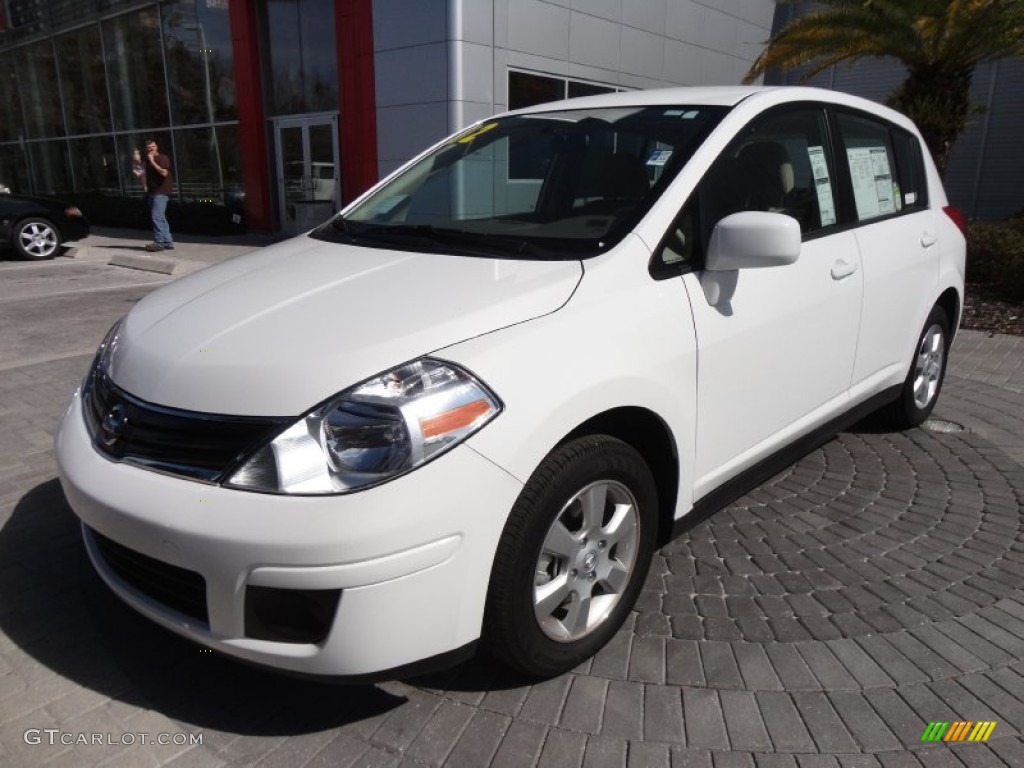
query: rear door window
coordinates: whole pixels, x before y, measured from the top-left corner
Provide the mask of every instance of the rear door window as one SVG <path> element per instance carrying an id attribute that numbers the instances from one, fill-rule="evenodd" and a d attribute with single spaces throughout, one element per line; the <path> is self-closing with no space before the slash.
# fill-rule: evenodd
<path id="1" fill-rule="evenodd" d="M 836 118 L 849 171 L 855 221 L 864 222 L 927 207 L 925 178 L 918 139 L 908 132 L 880 120 L 841 111 Z"/>

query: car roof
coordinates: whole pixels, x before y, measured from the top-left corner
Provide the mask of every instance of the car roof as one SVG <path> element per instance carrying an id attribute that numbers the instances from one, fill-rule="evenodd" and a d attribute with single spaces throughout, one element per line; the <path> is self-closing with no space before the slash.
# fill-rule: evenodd
<path id="1" fill-rule="evenodd" d="M 680 87 L 624 91 L 577 98 L 539 104 L 526 108 L 512 111 L 511 114 L 535 113 L 582 107 L 593 108 L 604 107 L 651 106 L 683 104 L 718 106 L 733 106 L 754 94 L 774 89 L 761 86 L 714 86 L 712 87 Z"/>
<path id="2" fill-rule="evenodd" d="M 624 91 L 544 103 L 504 113 L 510 115 L 521 115 L 579 109 L 667 106 L 714 106 L 733 107 L 745 101 L 762 104 L 766 107 L 787 102 L 810 101 L 848 106 L 873 113 L 908 128 L 913 128 L 913 124 L 903 115 L 879 103 L 839 91 L 807 86 L 698 86 Z"/>

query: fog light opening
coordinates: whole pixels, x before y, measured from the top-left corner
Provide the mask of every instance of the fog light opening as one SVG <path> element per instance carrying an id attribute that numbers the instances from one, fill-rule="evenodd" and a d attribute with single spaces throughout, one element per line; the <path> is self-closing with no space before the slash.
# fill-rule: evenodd
<path id="1" fill-rule="evenodd" d="M 342 590 L 300 590 L 253 586 L 248 586 L 246 590 L 245 611 L 245 637 L 278 642 L 316 644 L 325 639 L 333 623 Z"/>

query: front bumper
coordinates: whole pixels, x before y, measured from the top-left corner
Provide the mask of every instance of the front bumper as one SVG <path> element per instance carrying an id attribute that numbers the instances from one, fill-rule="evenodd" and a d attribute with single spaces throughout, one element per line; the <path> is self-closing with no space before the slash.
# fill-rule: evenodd
<path id="1" fill-rule="evenodd" d="M 404 666 L 460 648 L 478 639 L 493 556 L 509 510 L 522 487 L 518 481 L 466 445 L 392 482 L 354 494 L 326 497 L 294 497 L 246 492 L 160 474 L 108 460 L 94 449 L 83 420 L 81 398 L 77 392 L 60 420 L 55 442 L 60 478 L 69 503 L 85 525 L 87 550 L 103 580 L 127 603 L 160 624 L 203 645 L 255 663 L 310 675 L 360 676 Z M 338 597 L 323 638 L 315 642 L 290 642 L 262 639 L 253 631 L 252 598 L 260 590 L 337 591 Z M 104 554 L 103 541 L 175 576 L 180 571 L 198 575 L 205 590 L 205 615 L 160 598 L 160 590 L 140 589 Z"/>

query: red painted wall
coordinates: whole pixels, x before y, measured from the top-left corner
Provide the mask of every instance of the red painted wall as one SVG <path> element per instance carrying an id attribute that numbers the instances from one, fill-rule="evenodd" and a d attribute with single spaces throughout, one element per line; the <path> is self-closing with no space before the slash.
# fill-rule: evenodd
<path id="1" fill-rule="evenodd" d="M 375 89 L 372 0 L 335 0 L 340 101 L 340 145 L 343 201 L 350 201 L 378 181 Z"/>
<path id="2" fill-rule="evenodd" d="M 242 172 L 244 181 L 246 226 L 250 229 L 271 230 L 273 226 L 269 161 L 270 155 L 268 144 L 258 45 L 258 23 L 255 3 L 248 0 L 229 0 L 229 6 L 239 127 Z"/>

